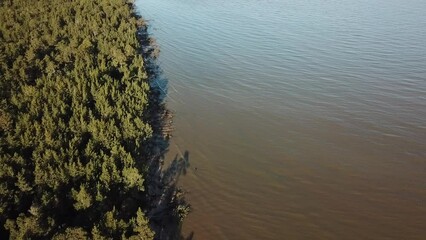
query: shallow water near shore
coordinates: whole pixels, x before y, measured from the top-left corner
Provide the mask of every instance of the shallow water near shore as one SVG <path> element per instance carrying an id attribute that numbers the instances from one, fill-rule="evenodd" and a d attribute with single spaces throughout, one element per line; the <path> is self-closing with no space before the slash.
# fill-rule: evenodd
<path id="1" fill-rule="evenodd" d="M 426 0 L 399 1 L 305 0 L 139 0 L 136 4 L 142 16 L 150 21 L 151 31 L 161 48 L 159 63 L 169 83 L 167 102 L 170 109 L 175 112 L 174 125 L 175 129 L 167 159 L 171 159 L 188 151 L 190 167 L 180 181 L 180 185 L 188 192 L 186 197 L 192 206 L 192 212 L 184 222 L 182 234 L 197 239 L 426 239 L 426 13 Z"/>

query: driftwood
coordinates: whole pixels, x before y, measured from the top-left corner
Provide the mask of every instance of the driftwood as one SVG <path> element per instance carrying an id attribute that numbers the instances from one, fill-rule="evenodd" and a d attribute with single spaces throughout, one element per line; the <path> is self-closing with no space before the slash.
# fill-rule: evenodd
<path id="1" fill-rule="evenodd" d="M 161 121 L 160 121 L 162 125 L 161 128 L 162 135 L 167 138 L 170 138 L 174 129 L 172 125 L 173 121 L 172 122 L 173 115 L 171 111 L 166 109 L 161 115 Z"/>

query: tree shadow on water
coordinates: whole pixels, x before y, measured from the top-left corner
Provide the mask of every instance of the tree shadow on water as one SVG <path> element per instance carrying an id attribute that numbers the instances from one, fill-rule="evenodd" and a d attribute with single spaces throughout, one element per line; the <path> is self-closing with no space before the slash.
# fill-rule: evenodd
<path id="1" fill-rule="evenodd" d="M 156 239 L 166 240 L 179 239 L 192 239 L 194 235 L 193 231 L 188 237 L 183 237 L 181 234 L 182 221 L 189 212 L 189 204 L 185 201 L 184 193 L 177 185 L 180 176 L 185 175 L 189 166 L 189 151 L 185 151 L 174 156 L 169 163 L 165 164 L 165 158 L 168 151 L 173 130 L 172 121 L 173 115 L 171 111 L 166 107 L 165 100 L 167 96 L 167 89 L 168 81 L 164 76 L 157 60 L 159 53 L 159 47 L 155 41 L 148 32 L 148 25 L 143 21 L 139 27 L 138 36 L 142 45 L 141 53 L 144 58 L 144 66 L 148 76 L 148 80 L 151 89 L 149 99 L 148 110 L 146 116 L 146 121 L 151 125 L 153 132 L 152 136 L 147 142 L 148 149 L 146 153 L 148 161 L 147 177 L 145 180 L 145 190 L 147 194 L 146 204 L 149 204 L 146 215 L 150 220 L 151 227 L 156 233 Z"/>
<path id="2" fill-rule="evenodd" d="M 157 239 L 187 239 L 181 237 L 181 229 L 183 220 L 189 212 L 189 205 L 185 200 L 184 193 L 177 185 L 180 176 L 185 175 L 189 166 L 189 152 L 186 150 L 183 156 L 176 155 L 169 165 L 164 168 L 164 164 L 160 161 L 158 166 L 152 171 L 153 175 L 150 176 L 151 181 L 148 185 L 148 192 L 151 197 L 151 209 L 147 214 L 153 223 L 153 227 L 157 234 Z M 151 166 L 154 167 L 155 163 Z"/>
<path id="3" fill-rule="evenodd" d="M 193 240 L 194 236 L 194 232 L 193 231 L 186 237 L 185 238 L 182 234 L 180 237 L 180 240 Z"/>

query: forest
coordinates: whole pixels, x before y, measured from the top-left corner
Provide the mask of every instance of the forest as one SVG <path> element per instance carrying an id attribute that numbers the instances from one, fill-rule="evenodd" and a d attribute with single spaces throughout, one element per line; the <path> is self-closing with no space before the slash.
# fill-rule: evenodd
<path id="1" fill-rule="evenodd" d="M 146 22 L 135 13 L 133 2 L 124 0 L 66 0 L 62 1 L 46 0 L 2 0 L 0 5 L 0 209 L 1 239 L 160 239 L 158 223 L 149 213 L 155 206 L 155 196 L 148 191 L 155 180 L 150 179 L 150 170 L 158 165 L 151 162 L 155 154 L 151 151 L 162 128 L 157 124 L 162 106 L 150 84 L 150 78 L 142 42 Z M 181 220 L 188 210 L 177 203 L 168 207 L 171 216 Z M 169 201 L 178 201 L 174 194 Z"/>

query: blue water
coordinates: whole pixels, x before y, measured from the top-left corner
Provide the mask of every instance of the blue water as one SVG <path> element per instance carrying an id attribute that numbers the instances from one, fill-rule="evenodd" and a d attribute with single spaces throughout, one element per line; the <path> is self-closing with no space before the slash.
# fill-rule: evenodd
<path id="1" fill-rule="evenodd" d="M 191 170 L 180 181 L 194 210 L 184 223 L 183 234 L 187 235 L 193 232 L 195 239 L 425 239 L 426 233 L 426 75 L 426 0 L 359 1 L 347 0 L 141 0 L 135 2 L 143 17 L 149 20 L 151 31 L 161 48 L 159 63 L 169 82 L 167 104 L 176 114 L 174 125 L 176 129 L 170 148 L 170 159 L 186 150 L 190 153 Z"/>

